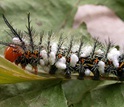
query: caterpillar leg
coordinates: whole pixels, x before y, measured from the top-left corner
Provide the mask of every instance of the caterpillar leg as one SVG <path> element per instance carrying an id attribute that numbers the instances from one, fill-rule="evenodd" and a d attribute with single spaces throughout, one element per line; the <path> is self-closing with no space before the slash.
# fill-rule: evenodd
<path id="1" fill-rule="evenodd" d="M 50 67 L 49 74 L 55 74 L 55 73 L 57 69 L 58 68 L 54 65 L 51 65 Z"/>
<path id="2" fill-rule="evenodd" d="M 68 67 L 66 70 L 65 68 L 65 78 L 70 79 L 71 77 L 71 72 Z"/>
<path id="3" fill-rule="evenodd" d="M 99 70 L 97 69 L 93 71 L 94 76 L 93 79 L 94 80 L 99 80 L 100 78 Z"/>
<path id="4" fill-rule="evenodd" d="M 85 75 L 85 72 L 84 74 L 85 70 L 82 64 L 80 70 L 79 68 L 79 73 L 78 78 L 79 80 L 83 80 Z"/>
<path id="5" fill-rule="evenodd" d="M 24 69 L 25 71 L 26 66 L 21 64 L 22 69 Z"/>
<path id="6" fill-rule="evenodd" d="M 79 80 L 83 80 L 85 75 L 85 73 L 81 71 L 82 72 L 79 72 L 78 78 Z"/>
<path id="7" fill-rule="evenodd" d="M 122 70 L 118 70 L 118 71 L 117 74 L 118 72 L 118 77 L 120 81 L 124 81 L 124 68 L 120 69 Z"/>
<path id="8" fill-rule="evenodd" d="M 34 69 L 34 73 L 37 75 L 38 74 L 38 70 L 37 66 L 32 66 L 32 69 Z"/>

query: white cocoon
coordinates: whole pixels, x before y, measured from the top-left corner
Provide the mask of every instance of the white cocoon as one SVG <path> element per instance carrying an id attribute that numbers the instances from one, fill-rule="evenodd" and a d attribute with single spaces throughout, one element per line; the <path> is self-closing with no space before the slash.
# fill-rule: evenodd
<path id="1" fill-rule="evenodd" d="M 40 56 L 42 56 L 45 63 L 46 65 L 48 62 L 48 58 L 46 50 L 42 50 L 41 52 L 40 50 Z"/>
<path id="2" fill-rule="evenodd" d="M 98 69 L 100 73 L 100 74 L 104 74 L 105 64 L 103 61 L 99 61 L 98 64 L 99 68 Z"/>
<path id="3" fill-rule="evenodd" d="M 44 59 L 40 59 L 40 65 L 43 66 L 45 65 L 44 61 L 42 60 Z"/>
<path id="4" fill-rule="evenodd" d="M 104 52 L 100 49 L 99 49 L 94 52 L 97 54 L 103 54 Z"/>
<path id="5" fill-rule="evenodd" d="M 75 66 L 79 59 L 76 54 L 71 54 L 71 55 L 70 59 L 71 57 L 70 64 L 73 68 L 74 66 L 75 68 Z"/>
<path id="6" fill-rule="evenodd" d="M 15 37 L 11 40 L 16 44 L 21 44 L 20 40 L 18 39 L 20 38 Z"/>
<path id="7" fill-rule="evenodd" d="M 91 71 L 88 69 L 85 70 L 85 75 L 88 76 L 90 75 Z"/>
<path id="8" fill-rule="evenodd" d="M 58 46 L 57 47 L 57 43 L 53 43 L 51 47 L 51 52 L 54 52 L 56 54 Z"/>
<path id="9" fill-rule="evenodd" d="M 63 57 L 59 59 L 56 63 L 57 64 L 55 64 L 58 69 L 66 69 L 66 61 L 65 57 Z"/>
<path id="10" fill-rule="evenodd" d="M 92 51 L 93 47 L 92 49 L 92 46 L 87 46 L 82 49 L 83 54 L 79 55 L 82 57 L 86 57 L 89 56 Z"/>
<path id="11" fill-rule="evenodd" d="M 83 54 L 80 55 L 80 57 L 87 57 L 87 55 L 83 53 Z"/>
<path id="12" fill-rule="evenodd" d="M 64 63 L 66 63 L 66 58 L 64 57 L 61 58 L 57 61 Z"/>
<path id="13" fill-rule="evenodd" d="M 116 68 L 119 67 L 119 63 L 118 58 L 114 57 L 113 60 L 113 64 Z"/>
<path id="14" fill-rule="evenodd" d="M 118 59 L 121 54 L 120 51 L 119 52 L 116 48 L 112 48 L 108 54 L 107 58 L 111 61 L 112 61 L 114 66 L 117 67 L 119 67 L 119 63 Z"/>
<path id="15" fill-rule="evenodd" d="M 49 57 L 49 61 L 52 66 L 55 62 L 56 57 L 54 52 L 50 52 Z"/>
<path id="16" fill-rule="evenodd" d="M 66 64 L 59 62 L 58 62 L 55 64 L 58 69 L 66 69 Z"/>

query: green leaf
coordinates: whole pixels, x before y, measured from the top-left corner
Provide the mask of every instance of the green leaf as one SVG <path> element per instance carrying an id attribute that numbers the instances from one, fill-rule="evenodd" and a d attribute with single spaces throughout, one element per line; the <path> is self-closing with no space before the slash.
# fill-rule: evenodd
<path id="1" fill-rule="evenodd" d="M 35 107 L 67 107 L 67 103 L 63 93 L 63 91 L 61 87 L 61 81 L 59 80 L 55 81 L 51 81 L 53 82 L 48 81 L 42 82 L 36 82 L 20 83 L 12 85 L 1 85 L 0 88 L 1 91 L 0 96 L 0 106 L 3 107 Z"/>
<path id="2" fill-rule="evenodd" d="M 91 107 L 89 106 L 98 107 L 102 107 L 106 106 L 107 107 L 111 107 L 111 106 L 113 107 L 112 105 L 115 105 L 114 107 L 117 107 L 115 102 L 116 101 L 113 101 L 114 100 L 118 100 L 116 102 L 119 103 L 117 102 L 121 102 L 121 104 L 117 104 L 120 106 L 122 104 L 123 100 L 122 96 L 123 94 L 122 88 L 124 85 L 116 82 L 117 81 L 100 81 L 86 80 L 82 81 L 78 80 L 72 80 L 74 81 L 70 81 L 67 83 L 63 84 L 63 88 L 65 93 L 65 95 L 67 99 L 69 107 Z M 117 95 L 119 97 L 112 97 L 112 96 L 116 95 L 115 96 Z M 118 98 L 119 100 L 115 99 Z M 112 99 L 112 101 L 111 103 L 111 99 Z"/>
<path id="3" fill-rule="evenodd" d="M 79 102 L 82 101 L 83 97 L 85 94 L 86 93 L 91 90 L 98 86 L 101 82 L 99 81 L 86 80 L 82 81 L 78 80 L 72 80 L 74 81 L 70 81 L 67 83 L 63 84 L 63 88 L 65 93 L 65 95 L 68 101 L 68 105 L 74 105 L 74 104 Z"/>
<path id="4" fill-rule="evenodd" d="M 28 81 L 44 80 L 51 79 L 56 79 L 52 77 L 51 78 L 47 78 L 42 76 L 40 76 L 30 73 L 27 71 L 22 70 L 21 68 L 8 61 L 1 57 L 0 58 L 0 84 L 5 83 L 14 83 Z"/>
<path id="5" fill-rule="evenodd" d="M 87 107 L 91 106 L 96 107 L 118 107 L 116 106 L 120 107 L 123 107 L 124 103 L 123 101 L 124 97 L 123 92 L 124 94 L 123 90 L 124 84 L 120 83 L 115 83 L 117 84 L 113 84 L 105 86 L 89 91 L 84 94 L 82 99 L 79 103 L 75 104 L 74 103 L 74 107 Z"/>

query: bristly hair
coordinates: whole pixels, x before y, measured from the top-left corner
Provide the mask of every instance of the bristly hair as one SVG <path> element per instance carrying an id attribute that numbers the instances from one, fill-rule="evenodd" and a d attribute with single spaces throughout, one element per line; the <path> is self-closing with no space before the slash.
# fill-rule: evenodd
<path id="1" fill-rule="evenodd" d="M 19 38 L 20 42 L 22 43 L 22 47 L 24 50 L 25 52 L 26 48 L 25 43 L 24 42 L 20 36 L 17 32 L 8 21 L 4 15 L 3 13 L 2 17 L 3 16 L 4 21 L 11 31 L 15 37 Z"/>
<path id="2" fill-rule="evenodd" d="M 80 57 L 81 47 L 82 49 L 83 43 L 83 34 L 80 40 L 80 45 L 78 51 L 77 56 Z"/>
<path id="3" fill-rule="evenodd" d="M 60 36 L 58 44 L 58 48 L 56 53 L 57 55 L 62 46 L 64 42 L 63 36 L 62 38 L 63 33 L 61 33 Z"/>
<path id="4" fill-rule="evenodd" d="M 91 58 L 93 58 L 97 45 L 98 41 L 98 38 L 94 38 L 94 44 L 93 49 L 91 54 Z"/>
<path id="5" fill-rule="evenodd" d="M 30 14 L 29 12 L 27 17 L 28 19 L 28 25 L 26 27 L 28 31 L 29 32 L 25 32 L 29 35 L 30 41 L 30 45 L 32 50 L 31 50 L 33 53 L 34 49 L 34 42 L 32 36 L 33 36 L 32 33 L 33 29 L 30 24 L 31 24 L 30 15 Z"/>
<path id="6" fill-rule="evenodd" d="M 15 44 L 16 45 L 21 47 L 21 45 L 10 42 L 6 42 L 0 41 L 0 45 L 1 43 L 2 45 L 11 47 L 15 48 Z"/>
<path id="7" fill-rule="evenodd" d="M 39 53 L 42 47 L 41 44 L 42 46 L 43 35 L 44 37 L 44 32 L 43 30 L 40 34 L 40 40 L 38 46 L 39 44 Z"/>
<path id="8" fill-rule="evenodd" d="M 22 43 L 23 41 L 15 29 L 13 28 L 4 15 L 3 13 L 3 17 L 4 21 L 8 27 L 9 27 L 11 31 L 15 36 L 16 37 L 18 37 Z"/>
<path id="9" fill-rule="evenodd" d="M 110 39 L 109 37 L 108 40 L 108 44 L 107 41 L 105 41 L 107 45 L 106 54 L 105 52 L 104 60 L 106 61 L 110 48 L 114 45 L 113 44 Z"/>
<path id="10" fill-rule="evenodd" d="M 71 52 L 72 47 L 73 43 L 73 38 L 74 40 L 73 35 L 70 41 L 70 44 L 68 48 L 66 57 L 68 57 L 70 52 Z"/>
<path id="11" fill-rule="evenodd" d="M 2 41 L 0 41 L 0 45 L 1 44 L 5 46 L 10 46 L 11 43 L 7 43 Z"/>
<path id="12" fill-rule="evenodd" d="M 48 36 L 47 49 L 47 54 L 49 58 L 49 54 L 51 50 L 50 47 L 50 45 L 52 43 L 50 43 L 52 35 L 52 30 L 50 31 L 48 31 Z"/>
<path id="13" fill-rule="evenodd" d="M 5 31 L 7 34 L 8 35 L 12 38 L 14 38 L 15 37 L 12 32 L 6 31 L 5 29 Z"/>
<path id="14" fill-rule="evenodd" d="M 21 30 L 17 30 L 17 32 L 21 38 L 23 38 L 24 34 Z"/>
<path id="15" fill-rule="evenodd" d="M 61 33 L 59 39 L 58 46 L 56 54 L 57 56 L 64 42 L 63 36 L 62 38 L 63 33 Z M 59 58 L 56 58 L 55 64 L 57 62 Z"/>

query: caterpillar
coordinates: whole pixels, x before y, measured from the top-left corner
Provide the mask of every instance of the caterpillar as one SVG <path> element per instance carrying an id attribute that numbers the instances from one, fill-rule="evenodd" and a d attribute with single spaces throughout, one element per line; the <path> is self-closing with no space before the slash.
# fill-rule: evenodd
<path id="1" fill-rule="evenodd" d="M 65 78 L 70 79 L 72 74 L 77 73 L 79 73 L 78 74 L 77 78 L 80 80 L 84 79 L 85 76 L 89 76 L 92 72 L 93 76 L 93 80 L 100 80 L 100 77 L 104 76 L 108 76 L 112 75 L 116 76 L 119 80 L 123 81 L 124 79 L 124 54 L 120 52 L 117 46 L 114 46 L 110 40 L 106 43 L 106 49 L 103 49 L 103 45 L 98 41 L 98 38 L 93 38 L 94 42 L 93 46 L 88 45 L 88 46 L 85 45 L 83 40 L 84 36 L 81 36 L 79 44 L 74 49 L 73 41 L 74 43 L 74 38 L 72 37 L 69 42 L 69 46 L 64 46 L 64 43 L 66 38 L 63 37 L 63 34 L 60 34 L 58 42 L 51 42 L 53 36 L 53 32 L 49 31 L 46 37 L 44 31 L 41 32 L 39 38 L 39 42 L 35 44 L 33 37 L 35 34 L 33 30 L 33 27 L 31 26 L 30 13 L 27 16 L 27 21 L 28 23 L 26 27 L 28 31 L 25 31 L 25 33 L 20 32 L 13 28 L 13 27 L 7 19 L 3 13 L 3 20 L 10 30 L 12 34 L 13 35 L 9 34 L 12 38 L 12 41 L 10 43 L 6 42 L 0 41 L 0 44 L 6 46 L 4 53 L 4 57 L 11 62 L 13 62 L 17 65 L 21 65 L 22 69 L 26 69 L 26 65 L 31 65 L 33 70 L 35 74 L 38 74 L 38 66 L 42 67 L 46 66 L 50 69 L 48 69 L 48 73 L 52 75 L 56 74 L 59 70 L 63 74 Z M 47 41 L 44 45 L 43 43 L 44 39 L 43 41 L 44 35 L 46 39 L 47 37 Z M 26 35 L 26 40 L 25 38 Z"/>

